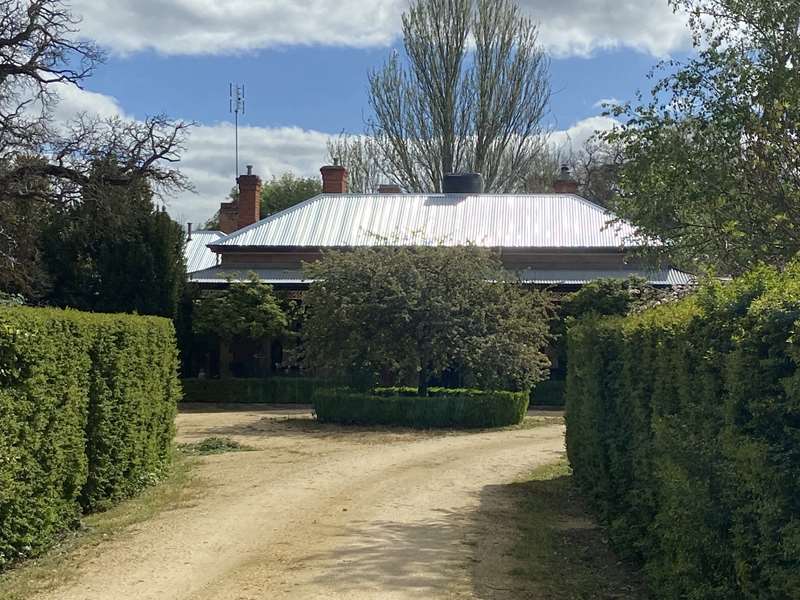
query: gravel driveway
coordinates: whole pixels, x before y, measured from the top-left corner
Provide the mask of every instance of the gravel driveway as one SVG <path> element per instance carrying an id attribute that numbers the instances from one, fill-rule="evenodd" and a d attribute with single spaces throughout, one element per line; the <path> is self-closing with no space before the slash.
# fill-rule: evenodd
<path id="1" fill-rule="evenodd" d="M 258 409 L 250 407 L 235 411 L 196 407 L 183 411 L 177 419 L 179 442 L 197 441 L 212 436 L 228 436 L 258 450 L 203 457 L 196 469 L 200 491 L 188 504 L 165 512 L 100 545 L 80 566 L 76 585 L 44 596 L 56 600 L 117 600 L 382 599 L 493 598 L 502 596 L 503 564 L 504 537 L 513 531 L 513 514 L 505 514 L 508 523 L 496 522 L 503 513 L 502 498 L 493 498 L 491 490 L 514 480 L 539 465 L 557 460 L 562 455 L 564 430 L 559 417 L 540 417 L 538 426 L 489 432 L 466 433 L 352 429 L 317 424 L 306 409 Z"/>

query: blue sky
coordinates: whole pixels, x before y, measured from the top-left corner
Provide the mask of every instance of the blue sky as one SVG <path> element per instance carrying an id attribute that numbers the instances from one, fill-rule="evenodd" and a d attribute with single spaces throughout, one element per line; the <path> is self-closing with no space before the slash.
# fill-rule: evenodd
<path id="1" fill-rule="evenodd" d="M 241 164 L 251 163 L 264 179 L 288 170 L 314 177 L 326 158 L 325 141 L 332 134 L 361 131 L 367 107 L 367 71 L 381 65 L 400 41 L 400 16 L 409 0 L 105 0 L 73 0 L 73 12 L 82 16 L 81 34 L 98 42 L 108 53 L 108 59 L 87 83 L 85 91 L 65 90 L 60 114 L 64 119 L 79 111 L 136 118 L 161 112 L 198 123 L 188 142 L 182 166 L 197 191 L 166 199 L 169 212 L 180 221 L 201 222 L 212 213 L 234 182 L 232 117 L 228 112 L 227 90 L 230 80 L 247 85 L 247 111 L 241 122 Z M 613 121 L 601 117 L 601 99 L 630 99 L 637 89 L 650 87 L 645 74 L 659 59 L 688 53 L 690 45 L 683 16 L 673 14 L 666 0 L 519 0 L 520 6 L 540 23 L 540 41 L 551 56 L 552 102 L 546 124 L 556 142 L 579 144 L 596 129 L 612 127 Z"/>

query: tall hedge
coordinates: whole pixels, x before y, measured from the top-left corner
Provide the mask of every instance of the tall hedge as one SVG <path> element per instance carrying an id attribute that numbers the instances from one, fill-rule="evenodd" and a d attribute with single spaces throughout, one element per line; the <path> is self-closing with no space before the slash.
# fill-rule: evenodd
<path id="1" fill-rule="evenodd" d="M 33 554 L 49 544 L 58 534 L 76 523 L 82 511 L 98 509 L 136 492 L 159 475 L 169 462 L 176 402 L 180 395 L 174 329 L 167 319 L 126 315 L 105 315 L 62 310 L 14 307 L 0 309 L 0 567 L 18 558 Z"/>
<path id="2" fill-rule="evenodd" d="M 674 599 L 800 599 L 800 337 L 800 267 L 795 264 L 783 274 L 764 268 L 730 284 L 709 284 L 694 298 L 629 317 L 607 317 L 582 322 L 569 330 L 566 422 L 568 454 L 577 479 L 607 523 L 616 547 L 643 563 L 656 597 Z"/>

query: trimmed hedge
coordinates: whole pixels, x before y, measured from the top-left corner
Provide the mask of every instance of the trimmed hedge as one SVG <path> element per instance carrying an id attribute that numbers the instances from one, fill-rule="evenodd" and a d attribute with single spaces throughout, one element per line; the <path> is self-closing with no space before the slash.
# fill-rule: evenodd
<path id="1" fill-rule="evenodd" d="M 359 392 L 346 388 L 323 388 L 316 391 L 314 398 L 314 406 L 317 417 L 320 422 L 356 425 L 390 425 L 420 428 L 478 428 L 507 426 L 521 423 L 528 408 L 529 394 L 525 392 L 487 391 L 460 389 L 430 388 L 430 397 L 420 397 L 416 395 L 416 388 L 379 388 L 370 393 Z"/>
<path id="2" fill-rule="evenodd" d="M 531 391 L 531 405 L 539 406 L 558 407 L 563 407 L 565 404 L 565 390 L 566 382 L 563 380 L 548 380 L 537 383 Z"/>
<path id="3" fill-rule="evenodd" d="M 128 315 L 106 315 L 47 309 L 15 307 L 0 309 L 0 567 L 18 558 L 37 553 L 53 541 L 62 531 L 76 524 L 83 510 L 97 510 L 138 491 L 161 473 L 170 460 L 176 402 L 180 394 L 174 333 L 170 320 Z"/>
<path id="4" fill-rule="evenodd" d="M 796 264 L 782 274 L 762 268 L 728 285 L 709 284 L 694 298 L 625 318 L 607 318 L 585 321 L 569 329 L 567 396 L 567 451 L 577 479 L 609 527 L 614 546 L 642 562 L 654 593 L 658 598 L 780 600 L 800 597 L 800 337 L 800 267 Z"/>
<path id="5" fill-rule="evenodd" d="M 309 404 L 316 389 L 328 385 L 325 380 L 314 378 L 277 376 L 263 379 L 251 378 L 202 379 L 183 379 L 184 402 L 248 403 Z"/>

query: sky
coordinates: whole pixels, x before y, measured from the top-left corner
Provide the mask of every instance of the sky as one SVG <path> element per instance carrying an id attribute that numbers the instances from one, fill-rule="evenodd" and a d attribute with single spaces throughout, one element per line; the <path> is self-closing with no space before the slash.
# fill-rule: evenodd
<path id="1" fill-rule="evenodd" d="M 228 110 L 229 82 L 245 84 L 246 112 L 240 119 L 240 168 L 249 163 L 264 180 L 287 171 L 306 176 L 317 176 L 327 157 L 325 143 L 332 134 L 362 132 L 367 111 L 367 73 L 383 64 L 393 50 L 401 46 L 401 15 L 409 0 L 103 0 L 72 0 L 73 12 L 81 17 L 80 35 L 97 42 L 109 55 L 82 89 L 63 88 L 56 117 L 63 119 L 80 112 L 137 119 L 160 113 L 198 123 L 191 131 L 180 167 L 196 190 L 165 198 L 167 209 L 176 220 L 200 224 L 213 214 L 235 182 L 233 117 Z M 632 99 L 637 89 L 648 90 L 647 72 L 661 59 L 688 54 L 691 44 L 684 16 L 674 14 L 666 0 L 518 0 L 521 7 L 540 24 L 540 41 L 550 57 L 552 100 L 545 124 L 555 142 L 578 145 L 595 130 L 613 127 L 613 120 L 603 116 L 602 101 Z"/>

